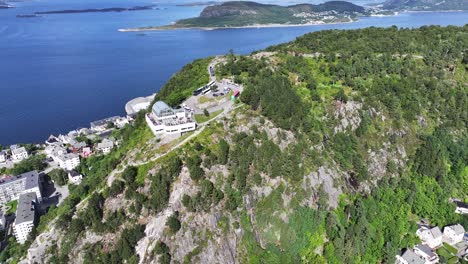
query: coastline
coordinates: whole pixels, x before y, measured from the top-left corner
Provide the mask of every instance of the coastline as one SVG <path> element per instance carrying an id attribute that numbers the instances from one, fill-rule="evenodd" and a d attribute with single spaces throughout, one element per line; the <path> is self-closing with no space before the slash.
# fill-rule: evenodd
<path id="1" fill-rule="evenodd" d="M 322 21 L 318 21 L 310 23 L 298 24 L 277 24 L 273 23 L 269 24 L 259 24 L 240 26 L 209 27 L 188 27 L 171 25 L 155 26 L 146 27 L 124 28 L 117 29 L 117 31 L 122 32 L 136 32 L 155 31 L 178 30 L 204 30 L 208 31 L 212 30 L 233 29 L 265 28 L 272 28 L 295 27 L 303 27 L 310 26 L 329 25 L 346 24 L 358 22 L 361 20 L 358 18 L 353 20 L 345 22 L 333 22 L 327 23 Z M 386 15 L 382 14 L 373 14 L 365 17 L 388 17 L 401 15 L 403 13 L 435 13 L 433 12 L 442 13 L 450 13 L 455 12 L 459 13 L 468 12 L 468 10 L 405 10 L 400 11 L 392 11 L 395 13 Z"/>
<path id="2" fill-rule="evenodd" d="M 326 23 L 322 21 L 324 23 L 315 23 L 293 24 L 258 24 L 242 26 L 237 26 L 215 27 L 184 27 L 162 26 L 149 27 L 131 28 L 121 28 L 116 31 L 123 32 L 134 32 L 155 31 L 178 30 L 204 30 L 208 31 L 213 30 L 232 29 L 265 28 L 272 28 L 295 27 L 300 27 L 313 26 L 328 25 L 345 24 L 354 23 L 359 21 L 359 19 L 349 21 L 345 22 L 334 22 Z"/>

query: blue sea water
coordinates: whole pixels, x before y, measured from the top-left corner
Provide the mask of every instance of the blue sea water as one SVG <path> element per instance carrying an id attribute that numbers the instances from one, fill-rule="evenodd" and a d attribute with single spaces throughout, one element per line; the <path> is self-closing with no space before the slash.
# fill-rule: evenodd
<path id="1" fill-rule="evenodd" d="M 385 27 L 396 25 L 400 27 L 415 27 L 432 24 L 443 25 L 463 25 L 468 23 L 468 12 L 404 13 L 397 16 L 363 18 L 359 22 L 348 24 L 299 27 L 232 29 L 206 31 L 200 30 L 185 30 L 145 32 L 144 37 L 134 32 L 118 32 L 118 28 L 164 25 L 181 18 L 197 16 L 203 7 L 177 7 L 172 3 L 138 0 L 111 0 L 98 2 L 87 0 L 37 0 L 28 2 L 15 2 L 16 8 L 0 11 L 0 144 L 43 142 L 49 134 L 64 133 L 78 127 L 89 126 L 90 121 L 114 115 L 125 115 L 124 104 L 135 97 L 148 95 L 155 92 L 176 72 L 184 65 L 197 58 L 227 53 L 231 48 L 237 53 L 245 54 L 271 45 L 293 40 L 297 36 L 317 30 L 362 28 L 372 26 Z M 159 9 L 117 13 L 51 14 L 36 18 L 16 18 L 16 14 L 30 14 L 36 11 L 118 7 L 126 7 L 156 4 Z"/>

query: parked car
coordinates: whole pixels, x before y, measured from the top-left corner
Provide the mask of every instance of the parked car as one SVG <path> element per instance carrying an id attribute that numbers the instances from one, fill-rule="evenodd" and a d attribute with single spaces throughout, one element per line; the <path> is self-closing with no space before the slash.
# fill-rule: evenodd
<path id="1" fill-rule="evenodd" d="M 213 97 L 218 97 L 220 95 L 216 93 L 215 94 L 214 92 Z"/>

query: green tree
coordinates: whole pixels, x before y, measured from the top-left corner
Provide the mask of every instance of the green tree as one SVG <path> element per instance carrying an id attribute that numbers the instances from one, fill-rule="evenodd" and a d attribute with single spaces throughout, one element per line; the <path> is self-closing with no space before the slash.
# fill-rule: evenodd
<path id="1" fill-rule="evenodd" d="M 167 226 L 170 228 L 171 234 L 175 234 L 180 230 L 181 226 L 181 224 L 178 218 L 178 212 L 174 213 L 176 214 L 171 215 L 168 219 L 166 223 L 166 227 Z"/>
<path id="2" fill-rule="evenodd" d="M 56 169 L 54 169 L 48 173 L 48 175 L 57 185 L 61 186 L 65 185 L 68 181 L 68 175 L 66 171 L 62 169 L 58 168 Z"/>

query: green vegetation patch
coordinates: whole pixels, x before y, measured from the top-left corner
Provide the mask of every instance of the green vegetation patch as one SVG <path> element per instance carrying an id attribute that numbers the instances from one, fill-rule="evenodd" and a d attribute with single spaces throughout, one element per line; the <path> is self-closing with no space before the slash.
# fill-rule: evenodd
<path id="1" fill-rule="evenodd" d="M 197 123 L 203 123 L 217 116 L 225 110 L 221 109 L 210 113 L 209 114 L 207 117 L 205 114 L 197 114 L 195 115 L 195 119 Z"/>

